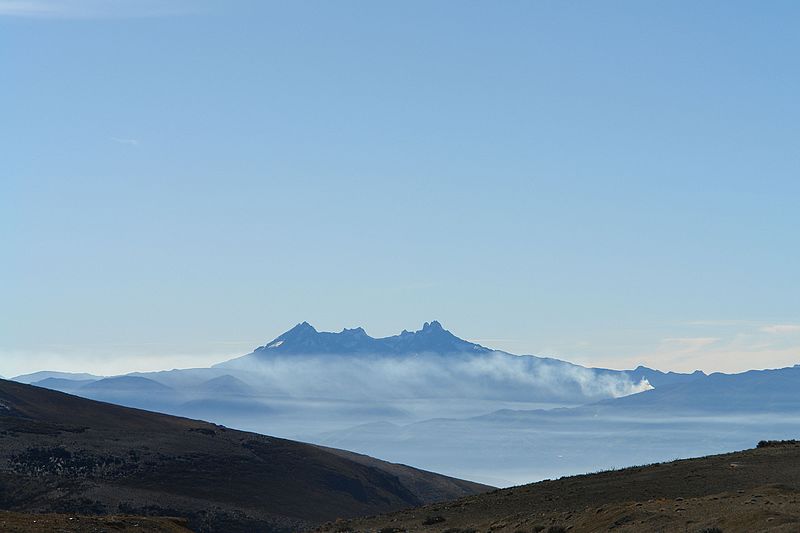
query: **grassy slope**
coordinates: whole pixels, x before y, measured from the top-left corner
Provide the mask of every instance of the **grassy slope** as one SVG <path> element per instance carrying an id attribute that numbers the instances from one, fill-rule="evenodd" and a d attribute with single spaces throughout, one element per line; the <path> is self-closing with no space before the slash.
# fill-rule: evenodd
<path id="1" fill-rule="evenodd" d="M 454 501 L 376 517 L 326 525 L 324 531 L 422 531 L 469 530 L 501 532 L 534 531 L 541 527 L 562 526 L 572 533 L 603 531 L 631 531 L 698 532 L 711 527 L 720 527 L 724 532 L 783 531 L 800 532 L 800 446 L 793 444 L 607 472 L 565 478 L 495 491 Z M 435 518 L 435 523 L 424 525 L 428 518 Z"/>

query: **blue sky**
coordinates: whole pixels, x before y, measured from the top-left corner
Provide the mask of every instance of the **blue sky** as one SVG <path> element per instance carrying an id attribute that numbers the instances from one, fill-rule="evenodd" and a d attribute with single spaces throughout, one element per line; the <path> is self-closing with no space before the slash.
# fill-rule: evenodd
<path id="1" fill-rule="evenodd" d="M 641 362 L 664 369 L 742 370 L 800 363 L 800 209 L 800 63 L 800 5 L 794 2 L 418 2 L 0 1 L 0 240 L 0 375 L 46 368 L 111 372 L 202 365 L 242 353 L 306 319 L 325 331 L 361 325 L 374 335 L 389 335 L 436 318 L 458 335 L 516 353 L 547 354 L 590 365 L 625 368 Z"/>

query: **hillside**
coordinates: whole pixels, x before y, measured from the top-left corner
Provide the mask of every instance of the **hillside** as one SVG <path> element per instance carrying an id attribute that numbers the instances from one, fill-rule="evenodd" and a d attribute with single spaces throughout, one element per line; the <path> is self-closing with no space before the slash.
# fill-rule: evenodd
<path id="1" fill-rule="evenodd" d="M 373 514 L 479 492 L 488 487 L 340 451 L 335 452 L 311 445 L 227 429 L 222 426 L 101 403 L 29 385 L 0 380 L 0 509 L 21 512 L 52 512 L 186 517 L 193 531 L 294 531 L 339 517 Z"/>
<path id="2" fill-rule="evenodd" d="M 99 533 L 104 532 L 125 533 L 192 533 L 186 526 L 186 521 L 182 519 L 168 518 L 152 518 L 137 516 L 112 515 L 108 516 L 83 516 L 72 514 L 37 514 L 0 511 L 0 530 L 4 533 Z"/>
<path id="3" fill-rule="evenodd" d="M 655 531 L 667 533 L 701 532 L 748 533 L 756 531 L 795 532 L 800 528 L 800 443 L 786 442 L 739 452 L 559 479 L 495 491 L 450 502 L 370 518 L 327 524 L 320 531 L 420 531 L 462 533 L 473 531 L 518 532 L 558 531 L 560 526 L 572 533 L 608 531 L 627 532 Z"/>

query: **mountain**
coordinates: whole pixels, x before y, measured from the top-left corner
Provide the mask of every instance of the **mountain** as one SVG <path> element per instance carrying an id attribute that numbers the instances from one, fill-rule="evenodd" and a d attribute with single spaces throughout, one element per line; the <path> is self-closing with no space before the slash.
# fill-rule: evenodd
<path id="1" fill-rule="evenodd" d="M 11 379 L 21 383 L 30 384 L 50 378 L 79 381 L 99 380 L 103 377 L 85 373 L 76 373 L 49 371 L 39 371 L 34 373 L 17 376 Z"/>
<path id="2" fill-rule="evenodd" d="M 266 344 L 255 349 L 252 353 L 215 365 L 214 369 L 245 369 L 262 362 L 278 359 L 282 356 L 360 356 L 405 357 L 419 355 L 443 355 L 467 357 L 502 354 L 508 356 L 529 358 L 548 366 L 548 370 L 553 367 L 562 366 L 567 370 L 585 368 L 557 359 L 529 355 L 519 356 L 488 348 L 459 338 L 443 327 L 439 321 L 425 322 L 420 330 L 413 332 L 404 330 L 398 335 L 381 338 L 374 338 L 368 335 L 363 328 L 345 329 L 338 333 L 318 331 L 307 322 L 301 323 Z M 688 382 L 706 375 L 700 371 L 689 374 L 659 371 L 640 366 L 633 370 L 625 371 L 606 369 L 589 369 L 604 378 L 624 376 L 633 383 L 647 382 L 653 387 Z"/>
<path id="3" fill-rule="evenodd" d="M 556 405 L 574 405 L 629 394 L 650 388 L 646 379 L 634 380 L 628 372 L 587 368 L 556 359 L 527 355 L 519 356 L 481 346 L 459 338 L 434 321 L 424 324 L 420 330 L 383 338 L 371 338 L 362 328 L 346 329 L 338 333 L 320 332 L 305 321 L 249 354 L 214 366 L 212 370 L 247 373 L 248 378 L 259 377 L 259 384 L 270 390 L 270 395 L 363 401 L 441 398 L 548 403 Z"/>
<path id="4" fill-rule="evenodd" d="M 63 392 L 74 393 L 83 387 L 94 382 L 94 380 L 78 380 L 59 378 L 50 377 L 30 384 L 35 386 Z"/>
<path id="5" fill-rule="evenodd" d="M 666 533 L 750 533 L 755 531 L 796 532 L 800 524 L 800 444 L 792 442 L 763 442 L 758 448 L 739 452 L 544 481 L 384 515 L 326 524 L 319 531 L 372 532 L 376 531 L 455 532 L 490 531 L 494 533 L 533 532 L 556 532 L 585 533 L 605 531 L 636 533 L 647 531 Z"/>
<path id="6" fill-rule="evenodd" d="M 371 338 L 362 328 L 346 329 L 338 333 L 320 332 L 305 321 L 250 353 L 211 367 L 131 374 L 104 379 L 77 389 L 66 382 L 37 383 L 98 400 L 179 415 L 206 419 L 243 429 L 305 440 L 317 433 L 329 432 L 369 423 L 387 422 L 403 425 L 432 418 L 460 418 L 476 416 L 503 409 L 526 410 L 575 406 L 627 395 L 658 386 L 690 381 L 703 374 L 673 374 L 640 367 L 632 371 L 588 368 L 553 358 L 510 354 L 464 340 L 445 329 L 440 322 L 431 321 L 415 331 L 382 338 Z"/>
<path id="7" fill-rule="evenodd" d="M 398 335 L 382 338 L 374 338 L 368 335 L 363 328 L 345 329 L 339 333 L 327 332 L 319 332 L 307 322 L 303 322 L 246 356 L 214 366 L 219 367 L 236 366 L 236 361 L 267 358 L 274 355 L 296 354 L 309 355 L 340 354 L 352 354 L 386 355 L 435 353 L 440 354 L 463 353 L 489 353 L 490 349 L 461 339 L 444 329 L 437 320 L 424 324 L 421 330 L 411 332 L 404 330 Z"/>
<path id="8" fill-rule="evenodd" d="M 736 374 L 715 373 L 698 379 L 680 381 L 631 396 L 599 402 L 594 408 L 596 412 L 603 410 L 631 414 L 645 411 L 651 414 L 668 413 L 672 415 L 685 414 L 709 414 L 719 415 L 727 413 L 794 413 L 800 410 L 800 366 L 778 369 L 754 370 Z"/>
<path id="9" fill-rule="evenodd" d="M 632 370 L 624 371 L 635 381 L 646 380 L 649 384 L 655 388 L 689 382 L 706 377 L 705 373 L 699 370 L 689 373 L 664 372 L 652 369 L 643 366 L 639 366 Z"/>
<path id="10" fill-rule="evenodd" d="M 192 530 L 200 532 L 299 531 L 326 520 L 388 511 L 485 491 L 488 487 L 350 453 L 231 429 L 213 424 L 101 403 L 37 387 L 4 380 L 0 382 L 0 508 L 17 512 L 54 512 L 82 514 L 115 514 L 186 517 Z"/>
<path id="11" fill-rule="evenodd" d="M 242 380 L 229 374 L 226 374 L 221 376 L 210 379 L 198 385 L 195 390 L 198 394 L 209 395 L 214 397 L 225 396 L 245 396 L 254 394 L 254 389 Z"/>
<path id="12" fill-rule="evenodd" d="M 133 376 L 117 376 L 91 382 L 77 389 L 65 391 L 87 398 L 126 406 L 163 412 L 169 412 L 184 399 L 182 394 L 170 387 L 148 378 Z"/>
<path id="13" fill-rule="evenodd" d="M 109 392 L 117 394 L 128 392 L 138 394 L 164 394 L 169 393 L 172 389 L 154 380 L 142 377 L 130 376 L 113 377 L 106 378 L 86 384 L 80 389 L 86 393 L 104 393 Z"/>

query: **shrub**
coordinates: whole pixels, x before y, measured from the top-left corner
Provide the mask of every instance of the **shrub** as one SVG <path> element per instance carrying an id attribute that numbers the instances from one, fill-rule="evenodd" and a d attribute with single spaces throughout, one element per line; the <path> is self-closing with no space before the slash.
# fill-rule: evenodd
<path id="1" fill-rule="evenodd" d="M 566 529 L 562 526 L 558 525 L 552 525 L 554 526 L 550 526 L 547 530 L 547 533 L 566 533 Z"/>
<path id="2" fill-rule="evenodd" d="M 432 525 L 440 523 L 447 521 L 444 517 L 440 516 L 428 516 L 423 520 L 422 524 L 425 525 Z"/>
<path id="3" fill-rule="evenodd" d="M 800 441 L 796 440 L 762 440 L 757 444 L 757 448 L 777 447 L 788 446 L 797 446 L 800 442 Z"/>

